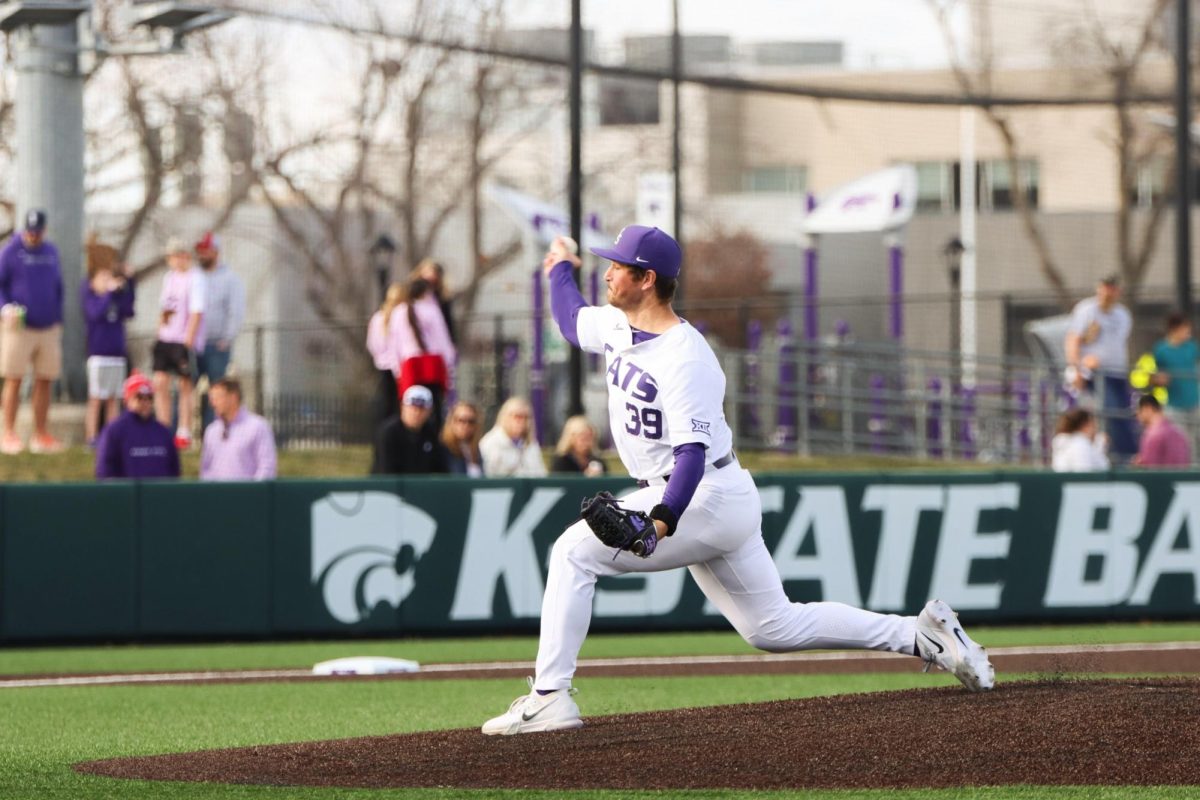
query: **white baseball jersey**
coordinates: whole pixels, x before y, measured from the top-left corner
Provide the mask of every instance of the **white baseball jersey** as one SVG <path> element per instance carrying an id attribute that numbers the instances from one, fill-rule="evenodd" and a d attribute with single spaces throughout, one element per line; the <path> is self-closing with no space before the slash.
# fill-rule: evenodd
<path id="1" fill-rule="evenodd" d="M 727 382 L 714 354 L 700 333 L 685 321 L 650 340 L 634 345 L 629 321 L 624 312 L 611 306 L 581 308 L 577 318 L 577 337 L 583 351 L 605 355 L 610 425 L 619 456 L 633 478 L 643 480 L 665 476 L 672 471 L 674 463 L 673 447 L 696 442 L 706 446 L 705 460 L 708 465 L 730 453 L 733 436 L 724 416 L 722 405 Z"/>

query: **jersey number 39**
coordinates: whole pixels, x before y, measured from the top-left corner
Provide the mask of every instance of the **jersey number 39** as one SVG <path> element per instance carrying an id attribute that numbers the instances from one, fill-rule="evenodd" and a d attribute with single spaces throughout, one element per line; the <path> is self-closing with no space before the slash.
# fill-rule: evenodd
<path id="1" fill-rule="evenodd" d="M 647 439 L 657 440 L 662 438 L 662 412 L 658 409 L 647 407 L 639 407 L 631 403 L 626 403 L 625 407 L 630 415 L 624 430 L 633 436 L 643 436 Z"/>

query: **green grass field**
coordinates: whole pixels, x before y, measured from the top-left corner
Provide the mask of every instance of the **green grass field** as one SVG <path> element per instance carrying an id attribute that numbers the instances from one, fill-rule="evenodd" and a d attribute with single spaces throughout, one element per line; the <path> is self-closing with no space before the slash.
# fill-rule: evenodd
<path id="1" fill-rule="evenodd" d="M 516 798 L 529 792 L 425 790 L 341 790 L 134 782 L 78 775 L 70 767 L 77 761 L 117 756 L 475 726 L 502 709 L 524 689 L 519 680 L 284 683 L 2 689 L 0 697 L 0 798 L 203 798 L 207 800 L 242 798 L 325 800 L 332 798 Z M 536 644 L 532 637 L 511 638 L 120 647 L 10 649 L 0 652 L 0 674 L 305 667 L 324 659 L 349 655 L 391 655 L 426 662 L 532 659 Z M 586 678 L 577 683 L 585 716 L 949 684 L 952 677 L 912 674 L 841 676 L 759 676 L 664 678 Z M 1200 624 L 1153 624 L 972 629 L 980 640 L 992 646 L 1060 643 L 1071 644 L 1200 640 Z M 916 800 L 1058 798 L 1200 799 L 1200 788 L 1001 787 L 975 790 L 888 792 L 819 792 L 791 795 L 828 800 L 858 798 Z M 731 633 L 595 636 L 586 645 L 583 657 L 601 657 L 744 653 L 752 651 Z M 727 791 L 673 793 L 575 792 L 570 798 L 665 797 L 669 796 L 739 798 L 790 795 Z M 561 794 L 531 793 L 547 799 Z"/>

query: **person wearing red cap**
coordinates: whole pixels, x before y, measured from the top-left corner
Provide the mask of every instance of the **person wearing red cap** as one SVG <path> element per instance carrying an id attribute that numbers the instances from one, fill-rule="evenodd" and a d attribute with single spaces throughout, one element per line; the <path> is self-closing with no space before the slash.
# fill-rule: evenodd
<path id="1" fill-rule="evenodd" d="M 123 392 L 126 411 L 104 428 L 97 442 L 95 472 L 97 479 L 126 478 L 178 478 L 181 474 L 180 460 L 172 432 L 154 417 L 154 387 L 147 377 L 136 371 L 124 383 Z"/>
<path id="2" fill-rule="evenodd" d="M 205 376 L 211 389 L 228 373 L 232 356 L 232 348 L 244 321 L 246 305 L 245 289 L 242 280 L 220 257 L 221 242 L 213 232 L 207 231 L 194 246 L 195 254 L 206 280 L 206 292 L 204 318 L 205 326 L 205 340 L 196 347 L 197 372 L 196 379 Z M 214 409 L 207 394 L 201 396 L 201 428 L 206 429 L 214 420 Z"/>

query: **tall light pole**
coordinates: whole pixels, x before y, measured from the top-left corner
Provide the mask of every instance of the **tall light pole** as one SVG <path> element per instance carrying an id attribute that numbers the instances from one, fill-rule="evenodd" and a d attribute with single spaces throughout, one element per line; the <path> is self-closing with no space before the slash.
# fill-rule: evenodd
<path id="1" fill-rule="evenodd" d="M 392 239 L 385 234 L 380 234 L 371 245 L 368 251 L 370 259 L 375 271 L 378 284 L 380 304 L 385 299 L 392 274 L 394 257 L 398 249 Z"/>
<path id="2" fill-rule="evenodd" d="M 1176 230 L 1175 253 L 1177 303 L 1181 312 L 1191 321 L 1193 314 L 1191 279 L 1191 233 L 1190 226 L 1193 197 L 1193 180 L 1190 133 L 1191 127 L 1190 67 L 1191 53 L 1190 7 L 1192 0 L 1176 0 L 1177 12 L 1176 38 L 1175 135 L 1176 165 Z"/>
<path id="3" fill-rule="evenodd" d="M 570 66 L 569 93 L 570 143 L 570 169 L 568 190 L 571 237 L 577 242 L 583 242 L 582 193 L 583 189 L 582 166 L 582 80 L 584 57 L 581 12 L 581 0 L 572 0 L 569 50 Z M 569 353 L 569 394 L 567 414 L 571 416 L 582 414 L 584 410 L 582 399 L 583 366 L 582 353 L 578 348 L 571 347 Z M 581 279 L 580 271 L 576 270 L 575 277 L 577 285 Z"/>
<path id="4" fill-rule="evenodd" d="M 673 228 L 672 233 L 679 244 L 683 247 L 682 214 L 683 205 L 682 192 L 682 157 L 680 91 L 683 68 L 682 38 L 680 28 L 679 0 L 672 0 L 671 70 L 672 78 L 672 162 L 673 184 Z M 675 300 L 677 308 L 682 306 L 683 296 L 677 284 Z"/>

